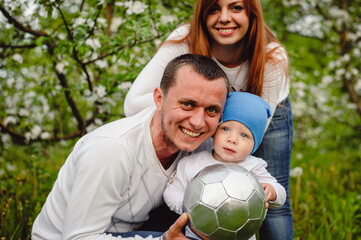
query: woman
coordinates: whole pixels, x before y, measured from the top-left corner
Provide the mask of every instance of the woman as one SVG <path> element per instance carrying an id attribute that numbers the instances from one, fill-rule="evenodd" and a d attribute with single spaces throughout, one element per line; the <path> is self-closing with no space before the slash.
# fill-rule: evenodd
<path id="1" fill-rule="evenodd" d="M 260 232 L 261 239 L 293 239 L 292 214 L 289 199 L 289 170 L 292 144 L 293 124 L 290 105 L 288 97 L 289 91 L 289 85 L 287 76 L 288 66 L 288 60 L 286 52 L 264 22 L 260 0 L 198 0 L 196 4 L 193 19 L 189 24 L 180 27 L 174 31 L 139 75 L 129 91 L 124 104 L 124 111 L 127 116 L 132 115 L 151 105 L 153 89 L 159 85 L 166 64 L 175 57 L 187 53 L 202 54 L 211 57 L 226 73 L 234 91 L 246 91 L 260 96 L 269 102 L 273 114 L 261 145 L 254 155 L 268 161 L 268 170 L 285 188 L 287 192 L 287 199 L 285 204 L 281 209 L 269 210 Z"/>

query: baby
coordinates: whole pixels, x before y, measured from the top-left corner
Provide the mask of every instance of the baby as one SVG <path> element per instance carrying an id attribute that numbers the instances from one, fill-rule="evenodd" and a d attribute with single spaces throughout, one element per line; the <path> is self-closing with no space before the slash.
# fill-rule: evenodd
<path id="1" fill-rule="evenodd" d="M 178 163 L 176 175 L 169 181 L 163 194 L 165 202 L 172 211 L 181 214 L 184 194 L 188 183 L 205 167 L 223 162 L 226 163 L 236 163 L 250 171 L 256 177 L 263 187 L 266 197 L 266 207 L 276 208 L 282 206 L 286 199 L 286 194 L 285 190 L 270 173 L 266 170 L 267 164 L 263 159 L 250 155 L 255 152 L 260 144 L 267 126 L 267 122 L 270 115 L 270 107 L 268 103 L 256 95 L 244 92 L 232 92 L 228 95 L 221 121 L 213 138 L 213 152 L 205 151 L 194 154 L 184 158 Z M 200 239 L 196 234 L 192 232 L 187 227 L 186 236 L 196 239 Z M 254 235 L 251 239 L 255 239 Z"/>

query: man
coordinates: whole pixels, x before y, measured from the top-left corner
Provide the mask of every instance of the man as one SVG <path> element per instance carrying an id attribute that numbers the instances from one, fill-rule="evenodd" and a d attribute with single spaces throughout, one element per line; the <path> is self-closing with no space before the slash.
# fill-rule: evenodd
<path id="1" fill-rule="evenodd" d="M 174 170 L 179 159 L 195 150 L 215 132 L 225 103 L 229 88 L 227 78 L 223 71 L 210 59 L 204 56 L 187 54 L 178 57 L 170 62 L 166 68 L 159 88 L 155 89 L 153 94 L 156 107 L 151 107 L 134 116 L 109 123 L 86 135 L 79 140 L 60 171 L 54 186 L 33 226 L 32 239 L 115 239 L 112 235 L 104 233 L 122 233 L 137 230 L 148 218 L 149 212 L 159 206 L 163 200 L 162 195 L 166 185 Z M 162 237 L 169 239 L 186 239 L 181 230 L 187 221 L 187 215 L 182 215 L 169 229 Z"/>

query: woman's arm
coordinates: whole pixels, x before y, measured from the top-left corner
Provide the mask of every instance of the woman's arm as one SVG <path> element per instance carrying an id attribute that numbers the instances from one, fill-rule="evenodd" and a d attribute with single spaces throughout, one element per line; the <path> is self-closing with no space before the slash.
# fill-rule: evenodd
<path id="1" fill-rule="evenodd" d="M 285 49 L 277 44 L 271 43 L 268 47 L 271 51 L 273 47 L 278 47 L 273 53 L 274 60 L 268 61 L 265 67 L 264 79 L 263 92 L 262 98 L 263 98 L 271 105 L 271 111 L 272 117 L 278 104 L 288 96 L 289 90 L 289 84 L 287 74 L 286 72 L 288 68 L 288 58 Z"/>

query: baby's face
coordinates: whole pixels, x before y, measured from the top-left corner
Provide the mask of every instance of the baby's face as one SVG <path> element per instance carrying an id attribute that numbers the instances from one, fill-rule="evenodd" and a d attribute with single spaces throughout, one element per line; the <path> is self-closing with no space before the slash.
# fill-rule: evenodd
<path id="1" fill-rule="evenodd" d="M 254 146 L 254 141 L 253 136 L 250 130 L 246 126 L 241 123 L 237 121 L 228 121 L 222 123 L 218 128 L 214 136 L 214 151 L 213 155 L 216 160 L 226 162 L 239 162 L 245 159 L 251 152 Z"/>

